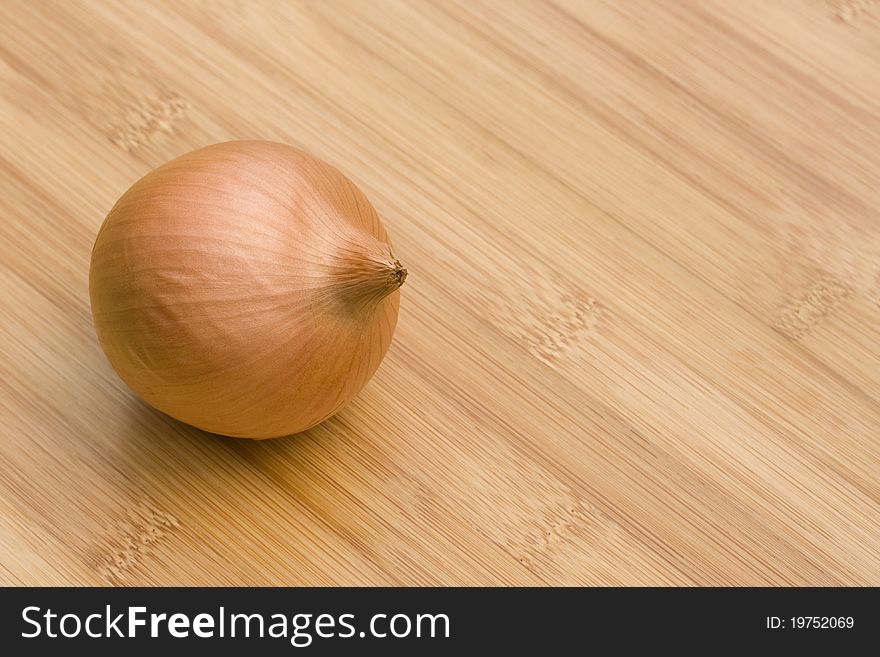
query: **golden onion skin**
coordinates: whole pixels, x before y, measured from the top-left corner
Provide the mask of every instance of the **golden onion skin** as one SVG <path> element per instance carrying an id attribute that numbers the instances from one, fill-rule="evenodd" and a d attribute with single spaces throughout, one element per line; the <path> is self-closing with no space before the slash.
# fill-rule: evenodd
<path id="1" fill-rule="evenodd" d="M 407 274 L 392 254 L 388 237 L 373 206 L 349 179 L 334 168 L 290 146 L 258 140 L 221 143 L 188 153 L 156 169 L 135 183 L 115 204 L 100 229 L 92 252 L 89 285 L 94 325 L 104 352 L 121 379 L 146 402 L 168 415 L 206 431 L 230 436 L 262 439 L 300 432 L 335 414 L 361 390 L 376 370 L 389 347 L 397 320 L 402 282 Z"/>

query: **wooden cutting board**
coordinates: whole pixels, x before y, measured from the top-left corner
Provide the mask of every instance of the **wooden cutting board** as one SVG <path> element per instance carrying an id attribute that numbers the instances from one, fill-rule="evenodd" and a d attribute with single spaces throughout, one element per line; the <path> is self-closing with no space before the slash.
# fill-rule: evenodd
<path id="1" fill-rule="evenodd" d="M 871 0 L 547 1 L 66 2 L 2 0 L 0 15 L 0 582 L 12 584 L 880 584 L 880 4 Z M 86 285 L 91 244 L 106 212 L 131 182 L 167 159 L 202 145 L 237 138 L 265 138 L 297 145 L 338 166 L 360 185 L 380 211 L 409 272 L 395 342 L 377 375 L 351 407 L 307 433 L 262 443 L 220 438 L 183 425 L 146 407 L 117 379 L 99 348 L 91 324 Z"/>

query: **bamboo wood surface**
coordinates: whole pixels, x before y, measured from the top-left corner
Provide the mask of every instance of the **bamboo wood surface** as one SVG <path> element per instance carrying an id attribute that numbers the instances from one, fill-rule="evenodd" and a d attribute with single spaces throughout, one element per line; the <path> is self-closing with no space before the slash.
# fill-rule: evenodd
<path id="1" fill-rule="evenodd" d="M 880 4 L 868 0 L 546 1 L 64 2 L 0 1 L 0 583 L 42 584 L 880 584 Z M 241 138 L 271 139 L 297 145 L 343 169 L 376 205 L 409 272 L 394 343 L 373 381 L 348 409 L 306 434 L 263 442 L 218 438 L 174 421 L 141 404 L 114 375 L 94 336 L 86 293 L 90 247 L 106 212 L 134 180 L 171 157 L 208 143 Z"/>

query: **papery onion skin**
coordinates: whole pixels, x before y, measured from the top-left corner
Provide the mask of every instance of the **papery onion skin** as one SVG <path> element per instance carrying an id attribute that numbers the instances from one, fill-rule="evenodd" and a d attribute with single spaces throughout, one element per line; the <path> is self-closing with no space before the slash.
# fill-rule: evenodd
<path id="1" fill-rule="evenodd" d="M 373 206 L 348 178 L 331 166 L 292 147 L 267 141 L 226 142 L 188 153 L 148 173 L 118 200 L 99 231 L 92 253 L 89 288 L 97 336 L 113 368 L 131 389 L 156 409 L 206 431 L 231 436 L 263 439 L 300 432 L 331 416 L 351 400 L 373 375 L 389 347 L 397 319 L 401 285 L 407 273 L 391 253 L 388 237 Z"/>

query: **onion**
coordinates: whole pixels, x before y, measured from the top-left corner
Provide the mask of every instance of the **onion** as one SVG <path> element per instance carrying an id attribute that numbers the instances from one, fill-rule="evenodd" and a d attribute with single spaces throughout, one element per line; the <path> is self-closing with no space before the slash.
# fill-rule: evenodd
<path id="1" fill-rule="evenodd" d="M 188 153 L 154 170 L 133 185 L 115 204 L 98 233 L 91 257 L 90 280 L 91 307 L 98 338 L 113 368 L 130 388 L 153 407 L 177 419 L 207 431 L 236 437 L 269 438 L 303 431 L 336 413 L 362 389 L 379 365 L 390 344 L 398 315 L 400 286 L 408 273 L 392 254 L 388 237 L 373 206 L 351 181 L 334 168 L 294 148 L 272 142 L 244 141 L 218 144 Z"/>

